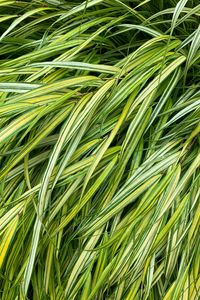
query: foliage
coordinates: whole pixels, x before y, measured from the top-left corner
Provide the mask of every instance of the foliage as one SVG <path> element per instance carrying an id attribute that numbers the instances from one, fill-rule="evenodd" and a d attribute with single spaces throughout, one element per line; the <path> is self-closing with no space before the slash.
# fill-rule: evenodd
<path id="1" fill-rule="evenodd" d="M 200 262 L 199 252 L 200 172 L 200 135 L 200 77 L 200 6 L 199 1 L 151 0 L 140 1 L 114 0 L 61 1 L 57 0 L 17 1 L 1 0 L 0 5 L 0 164 L 0 242 L 0 256 L 1 280 L 0 300 L 32 299 L 128 300 L 136 299 L 193 300 L 198 299 L 200 284 L 199 270 Z"/>

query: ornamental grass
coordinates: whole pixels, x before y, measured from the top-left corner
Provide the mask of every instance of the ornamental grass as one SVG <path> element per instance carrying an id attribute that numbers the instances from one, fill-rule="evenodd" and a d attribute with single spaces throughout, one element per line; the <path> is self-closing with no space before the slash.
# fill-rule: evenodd
<path id="1" fill-rule="evenodd" d="M 80 1 L 54 0 L 18 1 L 0 0 L 0 7 L 0 300 L 197 300 L 200 296 L 200 237 L 199 233 L 200 217 L 200 35 L 200 5 L 198 0 L 144 0 L 94 0 Z"/>

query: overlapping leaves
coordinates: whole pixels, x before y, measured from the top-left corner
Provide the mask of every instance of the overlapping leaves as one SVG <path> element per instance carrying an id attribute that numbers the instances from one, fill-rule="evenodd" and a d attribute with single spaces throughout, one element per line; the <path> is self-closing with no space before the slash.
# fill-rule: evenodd
<path id="1" fill-rule="evenodd" d="M 67 299 L 96 300 L 113 299 L 117 300 L 148 299 L 198 299 L 200 286 L 199 269 L 199 242 L 200 154 L 199 150 L 200 116 L 199 65 L 200 58 L 199 25 L 200 10 L 198 1 L 134 1 L 89 0 L 85 2 L 79 1 L 1 1 L 0 60 L 0 237 L 1 299 L 45 299 L 58 300 Z"/>

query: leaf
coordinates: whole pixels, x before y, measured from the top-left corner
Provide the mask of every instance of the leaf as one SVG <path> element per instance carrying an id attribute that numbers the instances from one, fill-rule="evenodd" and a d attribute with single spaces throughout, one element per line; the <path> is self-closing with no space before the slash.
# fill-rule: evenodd
<path id="1" fill-rule="evenodd" d="M 171 36 L 175 27 L 179 16 L 183 10 L 183 9 L 188 1 L 189 0 L 180 0 L 176 5 L 176 6 L 173 13 L 171 28 L 171 32 L 170 34 Z"/>
<path id="2" fill-rule="evenodd" d="M 38 8 L 30 11 L 26 13 L 20 17 L 14 20 L 12 23 L 5 32 L 1 35 L 0 40 L 0 41 L 7 35 L 19 24 L 24 20 L 29 17 L 39 12 L 46 11 L 44 10 L 48 10 L 51 8 L 44 7 L 40 7 L 42 8 Z"/>
<path id="3" fill-rule="evenodd" d="M 191 45 L 190 49 L 189 50 L 186 62 L 186 70 L 188 70 L 192 63 L 192 61 L 197 53 L 197 52 L 200 47 L 200 24 L 195 32 Z"/>
<path id="4" fill-rule="evenodd" d="M 0 267 L 2 267 L 2 265 L 8 252 L 9 247 L 13 237 L 15 233 L 19 218 L 17 215 L 7 227 L 7 229 L 4 233 L 2 240 L 1 238 L 0 253 Z"/>
<path id="5" fill-rule="evenodd" d="M 71 61 L 67 62 L 61 62 L 58 61 L 54 62 L 49 62 L 37 63 L 30 65 L 33 67 L 38 67 L 43 66 L 41 67 L 50 66 L 58 68 L 65 68 L 81 70 L 86 70 L 96 72 L 112 74 L 119 73 L 120 71 L 120 69 L 114 66 L 102 65 L 101 63 L 100 65 L 96 64 L 90 64 L 88 63 Z"/>

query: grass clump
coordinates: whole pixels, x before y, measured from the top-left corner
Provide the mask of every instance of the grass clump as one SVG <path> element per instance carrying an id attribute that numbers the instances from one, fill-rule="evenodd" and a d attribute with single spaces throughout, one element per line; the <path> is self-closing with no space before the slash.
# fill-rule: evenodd
<path id="1" fill-rule="evenodd" d="M 68 300 L 135 300 L 143 299 L 158 300 L 198 299 L 200 284 L 199 269 L 200 261 L 199 252 L 200 170 L 200 135 L 200 68 L 200 8 L 199 1 L 153 1 L 104 0 L 72 1 L 0 1 L 0 166 L 0 258 L 1 280 L 0 299 L 5 300 L 33 299 Z"/>

